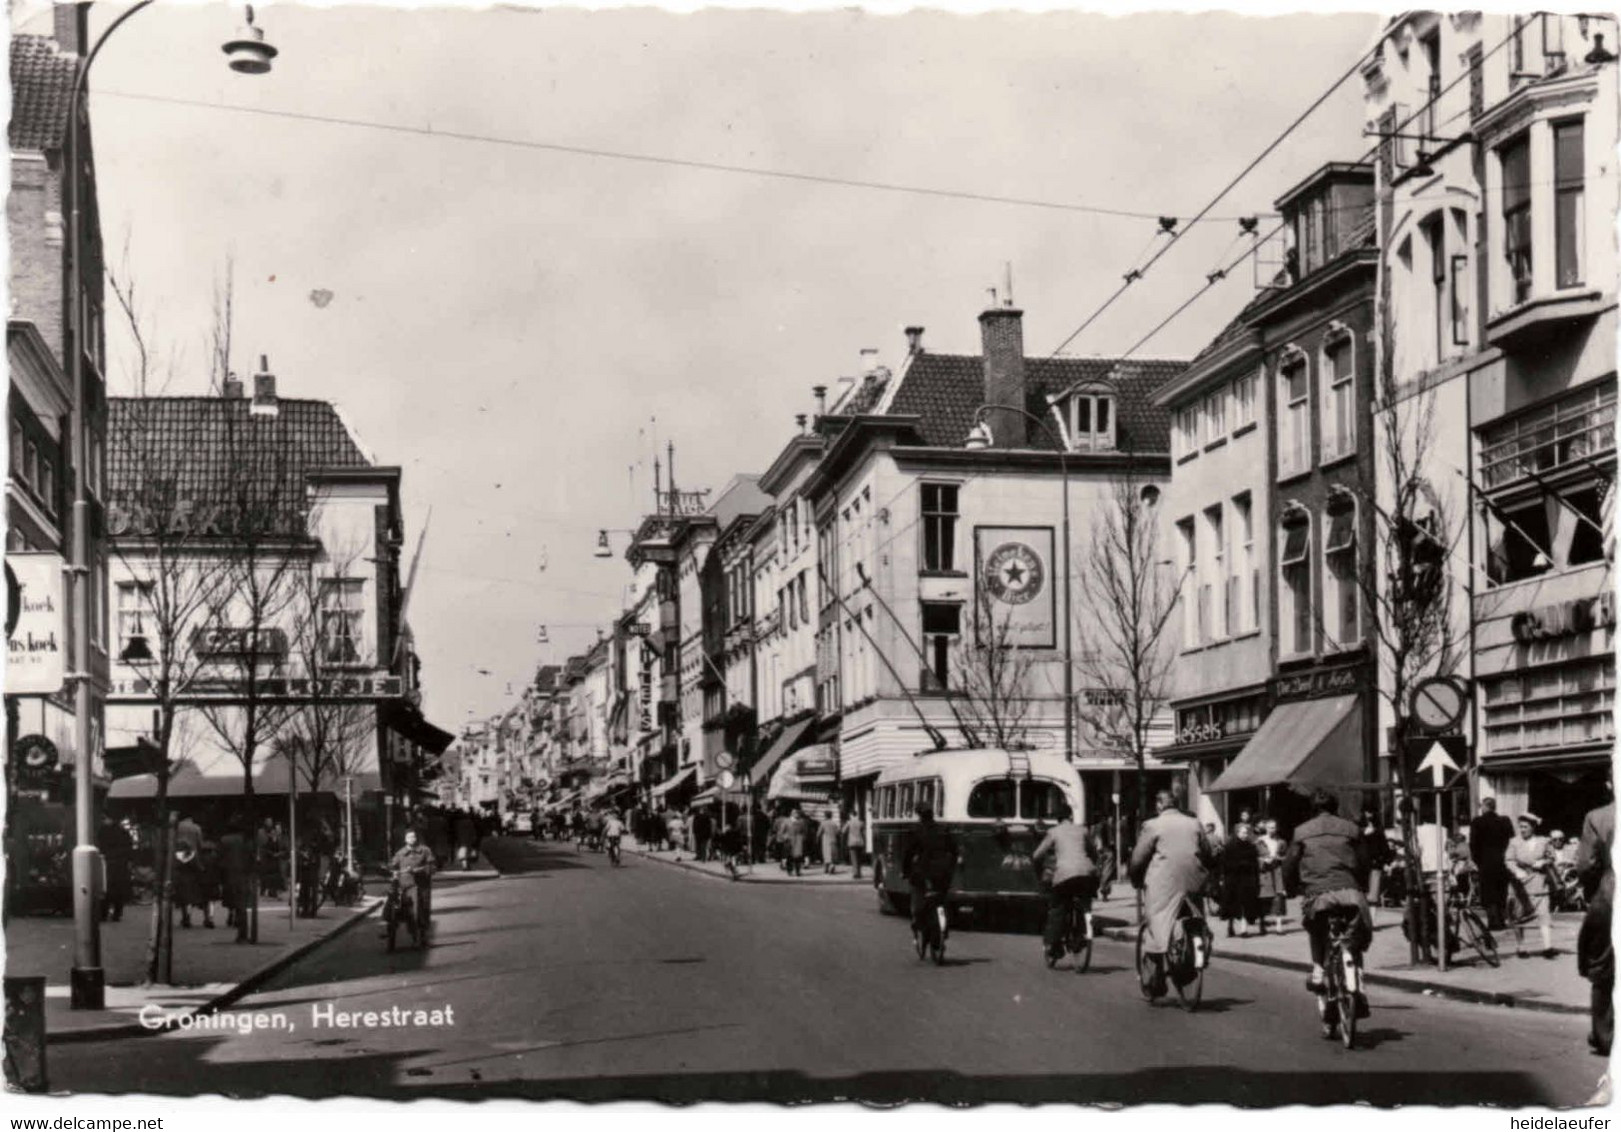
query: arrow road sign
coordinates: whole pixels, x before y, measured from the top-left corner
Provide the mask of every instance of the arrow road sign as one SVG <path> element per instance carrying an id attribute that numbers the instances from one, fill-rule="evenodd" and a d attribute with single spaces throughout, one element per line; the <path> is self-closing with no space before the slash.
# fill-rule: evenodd
<path id="1" fill-rule="evenodd" d="M 1430 774 L 1433 787 L 1440 789 L 1446 781 L 1448 771 L 1456 771 L 1460 769 L 1444 746 L 1439 742 L 1434 742 L 1423 759 L 1416 768 L 1421 775 L 1427 770 Z"/>

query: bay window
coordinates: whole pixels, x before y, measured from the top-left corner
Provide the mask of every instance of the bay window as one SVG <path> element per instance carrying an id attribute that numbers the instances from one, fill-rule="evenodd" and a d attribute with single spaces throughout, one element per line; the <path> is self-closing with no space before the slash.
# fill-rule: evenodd
<path id="1" fill-rule="evenodd" d="M 1504 256 L 1509 268 L 1512 303 L 1519 304 L 1529 299 L 1532 291 L 1532 258 L 1531 177 L 1529 137 L 1523 134 L 1499 149 L 1502 182 L 1504 238 Z"/>

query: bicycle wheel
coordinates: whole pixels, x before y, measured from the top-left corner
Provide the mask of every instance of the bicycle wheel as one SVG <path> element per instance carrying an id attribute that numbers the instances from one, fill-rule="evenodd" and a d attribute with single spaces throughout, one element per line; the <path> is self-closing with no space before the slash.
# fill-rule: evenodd
<path id="1" fill-rule="evenodd" d="M 385 905 L 383 915 L 386 927 L 385 935 L 386 941 L 386 950 L 391 953 L 396 949 L 396 937 L 399 923 L 397 903 L 391 895 Z"/>
<path id="2" fill-rule="evenodd" d="M 1068 948 L 1071 954 L 1072 970 L 1077 974 L 1085 972 L 1089 967 L 1092 954 L 1092 938 L 1087 929 L 1086 916 L 1083 911 L 1077 910 L 1072 913 Z"/>
<path id="3" fill-rule="evenodd" d="M 1179 1002 L 1183 1009 L 1191 1012 L 1197 1009 L 1202 999 L 1202 993 L 1206 968 L 1202 966 L 1196 966 L 1194 977 L 1184 985 L 1178 985 L 1172 979 Z M 1192 939 L 1187 939 L 1184 945 L 1192 948 Z"/>
<path id="4" fill-rule="evenodd" d="M 1501 962 L 1494 936 L 1473 909 L 1468 909 L 1460 917 L 1460 928 L 1463 936 L 1487 965 L 1493 968 L 1499 967 Z"/>
<path id="5" fill-rule="evenodd" d="M 1357 1021 L 1355 992 L 1348 986 L 1342 975 L 1335 978 L 1336 996 L 1339 1013 L 1339 1025 L 1341 1044 L 1348 1050 L 1354 1048 L 1356 1037 L 1356 1025 Z M 1344 963 L 1344 954 L 1336 949 L 1336 953 L 1331 958 L 1334 963 Z"/>
<path id="6" fill-rule="evenodd" d="M 1135 952 L 1135 967 L 1137 975 L 1139 988 L 1145 999 L 1151 1002 L 1156 998 L 1144 976 L 1147 963 L 1145 952 L 1145 946 L 1147 927 L 1146 923 L 1140 926 L 1137 938 Z"/>

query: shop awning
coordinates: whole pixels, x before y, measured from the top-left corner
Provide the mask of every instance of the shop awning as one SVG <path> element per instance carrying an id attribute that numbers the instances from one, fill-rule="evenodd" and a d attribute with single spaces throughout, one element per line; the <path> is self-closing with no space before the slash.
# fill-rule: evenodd
<path id="1" fill-rule="evenodd" d="M 455 741 L 455 736 L 433 725 L 425 719 L 419 708 L 407 701 L 391 701 L 380 708 L 381 721 L 397 734 L 436 756 L 442 754 Z"/>
<path id="2" fill-rule="evenodd" d="M 680 787 L 695 775 L 697 769 L 694 765 L 685 767 L 669 779 L 653 788 L 651 793 L 654 798 L 661 798 Z"/>
<path id="3" fill-rule="evenodd" d="M 1279 704 L 1271 713 L 1227 769 L 1204 792 L 1209 793 L 1283 785 L 1306 789 L 1318 787 L 1341 788 L 1357 786 L 1364 777 L 1361 717 L 1357 696 L 1352 695 Z"/>
<path id="4" fill-rule="evenodd" d="M 772 773 L 785 756 L 794 750 L 799 741 L 814 722 L 814 718 L 807 718 L 785 728 L 760 759 L 748 771 L 755 786 L 769 781 Z"/>
<path id="5" fill-rule="evenodd" d="M 772 775 L 767 795 L 769 800 L 782 800 L 826 801 L 832 797 L 836 787 L 836 766 L 832 746 L 827 744 L 815 744 L 804 748 L 785 759 Z"/>
<path id="6" fill-rule="evenodd" d="M 204 775 L 188 762 L 171 775 L 168 787 L 168 798 L 242 797 L 244 793 L 241 772 Z M 108 797 L 114 800 L 141 800 L 155 798 L 157 790 L 156 775 L 143 774 L 115 780 L 109 790 Z M 287 763 L 278 759 L 262 765 L 255 776 L 254 791 L 256 796 L 287 795 Z M 377 772 L 361 772 L 353 775 L 354 797 L 382 789 Z M 323 773 L 317 793 L 327 793 L 342 797 L 344 790 L 342 776 Z M 301 795 L 310 793 L 307 777 L 301 772 L 298 779 L 298 791 Z"/>
<path id="7" fill-rule="evenodd" d="M 728 804 L 738 806 L 747 806 L 750 797 L 748 793 L 737 790 L 724 793 L 720 791 L 718 787 L 709 787 L 694 796 L 691 800 L 691 806 L 698 807 L 713 805 L 718 801 L 723 801 Z"/>

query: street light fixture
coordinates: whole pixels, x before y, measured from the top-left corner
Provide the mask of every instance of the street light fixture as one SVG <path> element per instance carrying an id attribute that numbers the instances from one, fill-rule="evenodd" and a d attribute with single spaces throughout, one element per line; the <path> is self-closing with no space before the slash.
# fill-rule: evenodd
<path id="1" fill-rule="evenodd" d="M 95 596 L 91 593 L 92 563 L 89 546 L 91 511 L 88 480 L 90 462 L 85 365 L 86 290 L 83 278 L 80 125 L 89 71 L 109 38 L 133 16 L 151 5 L 154 0 L 141 0 L 112 21 L 77 65 L 67 106 L 64 163 L 68 209 L 66 274 L 67 278 L 68 372 L 71 387 L 70 446 L 75 471 L 69 573 L 73 627 L 75 743 L 75 845 L 72 856 L 75 931 L 73 965 L 70 974 L 70 1004 L 73 1009 L 103 1009 L 105 1000 L 97 902 L 101 864 L 94 837 L 92 774 L 94 769 L 89 611 Z M 263 74 L 277 51 L 263 42 L 263 31 L 253 26 L 251 8 L 248 15 L 249 37 L 225 45 L 233 68 L 241 73 Z"/>
<path id="2" fill-rule="evenodd" d="M 1062 517 L 1063 565 L 1065 584 L 1064 633 L 1064 694 L 1065 758 L 1073 763 L 1075 759 L 1075 714 L 1072 629 L 1073 615 L 1072 604 L 1073 582 L 1071 558 L 1071 531 L 1068 447 L 1048 422 L 1019 407 L 996 404 L 982 404 L 975 410 L 974 423 L 964 443 L 970 450 L 982 450 L 994 445 L 994 434 L 985 416 L 994 412 L 1010 412 L 1021 416 L 1038 427 L 1052 442 L 1058 451 L 1062 481 Z"/>

